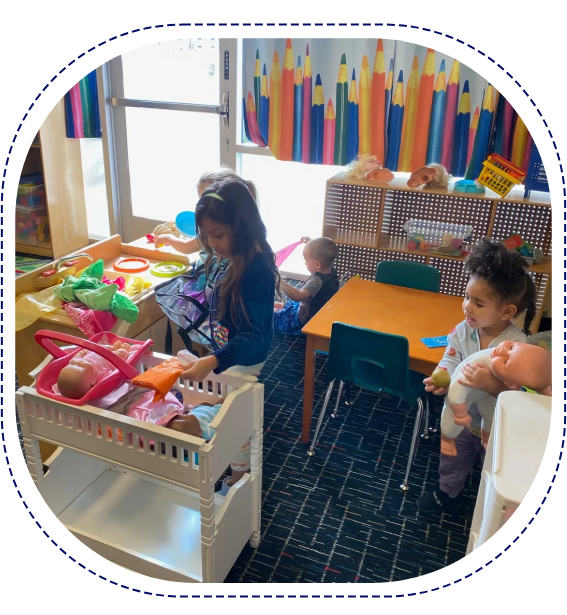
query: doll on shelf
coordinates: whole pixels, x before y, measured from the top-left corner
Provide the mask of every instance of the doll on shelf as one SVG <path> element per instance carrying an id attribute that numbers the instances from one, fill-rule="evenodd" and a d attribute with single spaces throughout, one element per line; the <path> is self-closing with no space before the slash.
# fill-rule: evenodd
<path id="1" fill-rule="evenodd" d="M 376 156 L 365 154 L 352 161 L 347 167 L 346 176 L 352 179 L 363 179 L 368 182 L 373 183 L 386 183 L 391 182 L 394 178 L 394 174 L 388 169 L 384 168 Z"/>
<path id="2" fill-rule="evenodd" d="M 457 456 L 455 440 L 464 427 L 469 427 L 471 420 L 469 410 L 474 403 L 481 417 L 481 439 L 483 446 L 487 446 L 496 404 L 496 399 L 483 390 L 469 387 L 463 383 L 462 369 L 468 364 L 482 365 L 488 367 L 495 378 L 503 382 L 509 389 L 526 391 L 551 396 L 551 354 L 542 347 L 531 344 L 513 341 L 504 341 L 495 348 L 482 350 L 472 355 L 460 364 L 452 375 L 441 417 L 441 453 L 450 456 Z"/>
<path id="3" fill-rule="evenodd" d="M 407 182 L 408 187 L 415 188 L 422 186 L 429 188 L 447 188 L 449 183 L 453 178 L 442 165 L 435 163 L 431 163 L 411 173 L 410 177 Z"/>
<path id="4" fill-rule="evenodd" d="M 114 367 L 105 359 L 94 352 L 85 350 L 78 352 L 60 372 L 57 381 L 57 389 L 61 395 L 70 399 L 81 399 L 96 383 L 114 370 Z M 99 344 L 109 350 L 123 360 L 127 360 L 130 352 L 130 345 L 118 340 L 112 345 Z"/>

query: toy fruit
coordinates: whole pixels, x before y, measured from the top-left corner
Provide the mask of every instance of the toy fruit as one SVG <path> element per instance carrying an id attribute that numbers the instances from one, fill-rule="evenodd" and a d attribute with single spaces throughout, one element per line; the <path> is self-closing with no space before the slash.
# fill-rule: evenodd
<path id="1" fill-rule="evenodd" d="M 410 250 L 416 250 L 418 249 L 418 245 L 416 241 L 414 240 L 410 240 L 407 245 L 407 249 Z"/>
<path id="2" fill-rule="evenodd" d="M 431 377 L 431 378 L 435 387 L 444 389 L 448 388 L 451 382 L 451 377 L 449 373 L 445 370 L 441 368 L 436 368 Z"/>
<path id="3" fill-rule="evenodd" d="M 422 252 L 426 252 L 429 250 L 430 246 L 428 242 L 423 241 L 423 243 L 422 241 L 419 247 Z"/>

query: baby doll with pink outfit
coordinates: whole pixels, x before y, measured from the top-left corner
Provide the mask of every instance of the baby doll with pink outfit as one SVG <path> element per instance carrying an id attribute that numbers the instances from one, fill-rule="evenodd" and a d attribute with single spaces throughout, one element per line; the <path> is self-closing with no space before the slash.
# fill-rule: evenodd
<path id="1" fill-rule="evenodd" d="M 57 380 L 57 387 L 60 394 L 70 399 L 80 399 L 99 381 L 115 369 L 110 362 L 94 352 L 81 349 L 70 361 L 68 365 L 61 370 Z M 99 344 L 100 346 L 109 350 L 123 360 L 127 360 L 130 352 L 130 345 L 118 340 L 112 345 Z"/>

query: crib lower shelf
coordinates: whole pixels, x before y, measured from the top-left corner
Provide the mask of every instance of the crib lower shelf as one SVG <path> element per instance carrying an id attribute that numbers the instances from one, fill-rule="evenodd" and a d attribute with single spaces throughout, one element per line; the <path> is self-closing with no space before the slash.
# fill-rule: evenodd
<path id="1" fill-rule="evenodd" d="M 161 579 L 186 582 L 202 582 L 201 521 L 198 498 L 188 492 L 177 491 L 116 470 L 106 470 L 59 515 L 60 521 L 78 538 L 97 553 L 121 566 Z M 224 498 L 216 498 L 216 513 Z"/>

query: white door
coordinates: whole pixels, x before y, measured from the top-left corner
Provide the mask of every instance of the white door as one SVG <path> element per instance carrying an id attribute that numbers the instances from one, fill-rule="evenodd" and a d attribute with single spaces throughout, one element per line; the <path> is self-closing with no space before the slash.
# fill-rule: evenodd
<path id="1" fill-rule="evenodd" d="M 235 167 L 235 154 L 230 153 L 229 142 L 236 125 L 235 100 L 229 100 L 229 92 L 236 82 L 236 41 L 232 39 L 182 39 L 148 45 L 118 57 L 109 63 L 109 97 L 111 103 L 118 206 L 115 210 L 120 212 L 119 228 L 124 242 L 130 242 L 151 232 L 161 222 L 174 220 L 180 211 L 193 210 L 197 201 L 196 184 L 202 173 L 218 168 L 220 162 Z"/>

